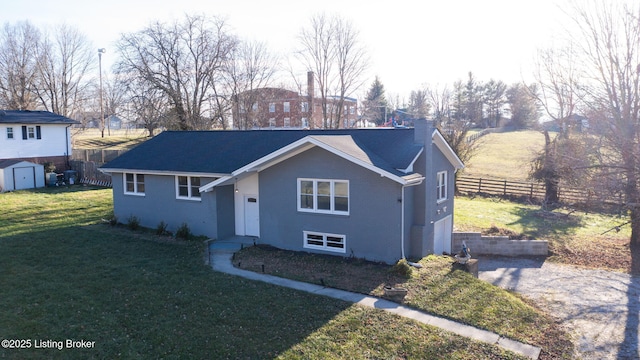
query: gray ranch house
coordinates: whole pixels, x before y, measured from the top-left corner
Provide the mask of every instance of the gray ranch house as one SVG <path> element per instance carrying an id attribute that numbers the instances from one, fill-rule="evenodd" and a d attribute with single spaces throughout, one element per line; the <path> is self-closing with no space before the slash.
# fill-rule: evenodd
<path id="1" fill-rule="evenodd" d="M 329 254 L 393 263 L 402 258 L 420 258 L 431 253 L 451 252 L 454 202 L 454 173 L 464 165 L 437 130 L 427 120 L 417 120 L 414 128 L 347 129 L 331 130 L 279 130 L 164 132 L 104 165 L 101 170 L 112 175 L 114 214 L 121 222 L 135 215 L 144 227 L 156 228 L 162 221 L 173 231 L 186 222 L 192 233 L 220 240 L 236 236 L 254 237 L 258 243 L 271 245 L 283 249 Z"/>

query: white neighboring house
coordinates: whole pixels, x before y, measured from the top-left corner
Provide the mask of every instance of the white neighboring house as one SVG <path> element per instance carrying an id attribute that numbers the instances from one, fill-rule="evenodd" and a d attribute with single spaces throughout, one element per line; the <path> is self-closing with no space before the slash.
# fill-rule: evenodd
<path id="1" fill-rule="evenodd" d="M 68 169 L 68 162 L 72 151 L 71 142 L 71 126 L 80 122 L 46 111 L 12 110 L 0 110 L 0 160 L 20 160 L 42 165 L 48 162 L 53 163 L 56 167 L 56 171 L 60 172 Z"/>

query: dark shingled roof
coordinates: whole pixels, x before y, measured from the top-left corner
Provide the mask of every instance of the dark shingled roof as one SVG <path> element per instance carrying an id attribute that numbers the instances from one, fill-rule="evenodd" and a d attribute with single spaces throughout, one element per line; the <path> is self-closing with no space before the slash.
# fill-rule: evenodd
<path id="1" fill-rule="evenodd" d="M 415 158 L 421 149 L 420 145 L 415 143 L 413 129 L 351 129 L 329 130 L 262 130 L 240 131 L 165 131 L 102 166 L 103 169 L 112 169 L 185 173 L 227 174 L 307 136 L 322 135 L 350 135 L 359 148 L 367 154 L 375 166 L 399 175 L 395 169 L 405 169 Z"/>
<path id="2" fill-rule="evenodd" d="M 15 110 L 0 110 L 0 123 L 23 124 L 77 124 L 80 122 L 51 112 L 45 111 Z"/>

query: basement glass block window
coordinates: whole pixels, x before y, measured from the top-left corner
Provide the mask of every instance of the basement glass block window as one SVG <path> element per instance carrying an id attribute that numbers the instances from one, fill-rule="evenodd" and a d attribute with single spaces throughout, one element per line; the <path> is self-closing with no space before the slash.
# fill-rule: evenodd
<path id="1" fill-rule="evenodd" d="M 303 236 L 304 242 L 303 247 L 306 248 L 327 251 L 333 252 L 346 253 L 346 235 L 337 234 L 321 233 L 315 232 L 303 231 Z"/>
<path id="2" fill-rule="evenodd" d="M 298 179 L 298 211 L 345 215 L 349 215 L 349 183 L 347 180 L 303 179 Z"/>

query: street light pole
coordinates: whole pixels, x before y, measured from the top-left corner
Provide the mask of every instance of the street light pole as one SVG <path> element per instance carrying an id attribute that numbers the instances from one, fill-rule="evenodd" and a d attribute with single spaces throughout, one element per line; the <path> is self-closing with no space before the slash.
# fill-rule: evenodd
<path id="1" fill-rule="evenodd" d="M 106 48 L 100 48 L 99 50 L 98 48 L 99 62 L 99 73 L 100 71 L 99 78 L 99 89 L 100 95 L 99 93 L 100 109 L 100 116 L 101 124 L 100 122 L 101 130 L 101 135 L 104 139 L 104 124 L 105 122 L 103 108 L 103 94 L 102 79 L 101 60 L 102 54 L 106 52 Z"/>

